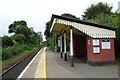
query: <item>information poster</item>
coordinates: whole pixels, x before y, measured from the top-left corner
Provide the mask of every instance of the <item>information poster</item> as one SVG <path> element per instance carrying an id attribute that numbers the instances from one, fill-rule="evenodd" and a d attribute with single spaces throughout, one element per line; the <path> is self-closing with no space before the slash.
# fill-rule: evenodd
<path id="1" fill-rule="evenodd" d="M 99 44 L 99 40 L 98 39 L 94 39 L 92 40 L 93 46 L 98 46 Z"/>
<path id="2" fill-rule="evenodd" d="M 100 47 L 93 47 L 93 53 L 100 53 Z"/>
<path id="3" fill-rule="evenodd" d="M 102 49 L 110 49 L 111 48 L 110 45 L 110 40 L 102 40 Z"/>

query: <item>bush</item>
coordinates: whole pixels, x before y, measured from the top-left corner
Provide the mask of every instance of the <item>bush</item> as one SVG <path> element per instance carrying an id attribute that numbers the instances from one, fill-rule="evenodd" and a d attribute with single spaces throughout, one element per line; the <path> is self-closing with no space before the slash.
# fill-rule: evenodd
<path id="1" fill-rule="evenodd" d="M 34 46 L 35 48 L 35 46 L 31 44 L 29 45 L 18 45 L 6 48 L 3 48 L 2 51 L 2 60 L 5 60 L 11 58 L 13 56 L 17 55 L 22 52 L 26 50 L 31 50 Z"/>
<path id="2" fill-rule="evenodd" d="M 2 51 L 2 60 L 4 60 L 8 59 L 12 57 L 12 52 L 10 48 L 3 48 Z"/>
<path id="3" fill-rule="evenodd" d="M 15 34 L 10 37 L 17 42 L 22 43 L 24 43 L 25 37 L 23 34 Z"/>
<path id="4" fill-rule="evenodd" d="M 9 37 L 8 36 L 4 36 L 2 39 L 2 46 L 5 47 L 13 46 L 14 44 L 13 40 Z"/>

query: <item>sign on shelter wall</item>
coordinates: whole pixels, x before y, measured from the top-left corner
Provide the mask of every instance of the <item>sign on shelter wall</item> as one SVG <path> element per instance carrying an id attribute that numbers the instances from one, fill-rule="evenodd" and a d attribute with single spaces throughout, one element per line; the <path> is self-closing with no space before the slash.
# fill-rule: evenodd
<path id="1" fill-rule="evenodd" d="M 99 45 L 100 45 L 99 39 L 94 39 L 92 40 L 93 48 L 93 53 L 100 53 L 100 49 Z"/>
<path id="2" fill-rule="evenodd" d="M 93 47 L 93 53 L 100 53 L 100 48 L 98 47 Z"/>
<path id="3" fill-rule="evenodd" d="M 102 40 L 102 49 L 110 49 L 111 48 L 110 45 L 110 40 Z"/>
<path id="4" fill-rule="evenodd" d="M 92 42 L 93 42 L 93 46 L 95 46 L 99 45 L 99 40 L 97 39 L 93 39 Z"/>

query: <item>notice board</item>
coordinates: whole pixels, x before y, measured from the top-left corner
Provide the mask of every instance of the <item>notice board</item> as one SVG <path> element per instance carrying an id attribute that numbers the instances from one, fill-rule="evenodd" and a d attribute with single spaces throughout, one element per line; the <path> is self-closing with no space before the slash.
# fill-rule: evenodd
<path id="1" fill-rule="evenodd" d="M 111 49 L 111 45 L 110 40 L 106 39 L 104 40 L 102 40 L 102 49 Z"/>

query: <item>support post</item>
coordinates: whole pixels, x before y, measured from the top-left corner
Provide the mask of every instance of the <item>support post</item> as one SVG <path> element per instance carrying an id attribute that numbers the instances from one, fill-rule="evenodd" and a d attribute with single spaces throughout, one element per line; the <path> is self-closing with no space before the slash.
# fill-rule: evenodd
<path id="1" fill-rule="evenodd" d="M 66 31 L 64 31 L 64 57 L 65 61 L 67 61 L 67 57 L 66 48 Z"/>
<path id="2" fill-rule="evenodd" d="M 70 52 L 71 62 L 71 66 L 74 67 L 74 63 L 73 50 L 73 33 L 72 28 L 71 26 L 70 33 Z"/>
<path id="3" fill-rule="evenodd" d="M 63 58 L 62 47 L 62 36 L 60 36 L 60 49 L 61 53 L 60 51 L 61 57 L 62 58 Z"/>
<path id="4" fill-rule="evenodd" d="M 55 37 L 55 52 L 57 52 L 57 45 L 56 41 L 57 37 L 56 39 L 56 33 L 54 37 Z"/>

